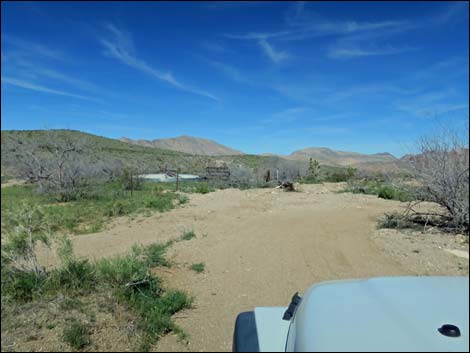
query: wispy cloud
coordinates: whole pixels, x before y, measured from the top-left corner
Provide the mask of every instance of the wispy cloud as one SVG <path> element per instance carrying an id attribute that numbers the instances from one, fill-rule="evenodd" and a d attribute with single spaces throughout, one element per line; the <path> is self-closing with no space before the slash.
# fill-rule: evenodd
<path id="1" fill-rule="evenodd" d="M 110 39 L 106 39 L 102 38 L 100 41 L 106 51 L 105 50 L 106 55 L 114 58 L 129 66 L 134 68 L 152 77 L 165 82 L 181 90 L 210 98 L 214 100 L 219 100 L 217 97 L 210 93 L 184 84 L 177 80 L 170 71 L 163 72 L 152 67 L 145 61 L 135 56 L 133 42 L 129 34 L 128 34 L 111 24 L 106 24 L 105 26 L 109 34 L 114 38 Z"/>
<path id="2" fill-rule="evenodd" d="M 25 55 L 37 57 L 37 56 L 57 60 L 64 60 L 65 56 L 63 52 L 59 50 L 51 48 L 47 46 L 42 44 L 24 40 L 17 37 L 2 34 L 2 40 L 4 41 L 12 47 L 21 50 Z"/>
<path id="3" fill-rule="evenodd" d="M 301 40 L 318 37 L 350 35 L 371 32 L 377 35 L 384 31 L 394 31 L 401 32 L 416 27 L 417 25 L 405 20 L 393 20 L 370 22 L 360 22 L 352 20 L 346 21 L 332 21 L 323 17 L 316 13 L 312 12 L 306 12 L 303 10 L 297 10 L 301 7 L 297 7 L 296 16 L 291 17 L 287 22 L 287 27 L 283 30 L 268 32 L 253 32 L 238 34 L 224 34 L 225 37 L 233 39 L 241 39 L 250 40 L 276 38 L 282 40 Z"/>
<path id="4" fill-rule="evenodd" d="M 11 58 L 8 54 L 2 57 L 2 69 L 4 76 L 11 77 L 24 83 L 29 83 L 30 86 L 43 87 L 60 84 L 79 91 L 90 93 L 111 95 L 110 93 L 100 88 L 95 84 L 80 78 L 77 78 L 51 67 L 51 65 L 43 60 L 39 60 L 31 51 L 19 49 Z M 97 97 L 92 100 L 98 101 Z M 68 91 L 61 88 L 61 91 Z"/>
<path id="5" fill-rule="evenodd" d="M 231 39 L 250 40 L 256 40 L 273 38 L 278 37 L 283 37 L 288 35 L 292 33 L 291 31 L 280 31 L 276 32 L 253 32 L 241 34 L 232 34 L 228 33 L 224 34 L 224 37 Z"/>
<path id="6" fill-rule="evenodd" d="M 333 59 L 344 59 L 373 56 L 393 55 L 417 49 L 410 47 L 402 47 L 377 45 L 377 40 L 382 42 L 387 38 L 421 26 L 406 20 L 358 21 L 350 20 L 336 21 L 325 18 L 314 11 L 307 9 L 307 4 L 303 2 L 297 2 L 292 5 L 286 13 L 285 28 L 281 30 L 268 32 L 252 32 L 241 34 L 224 34 L 226 38 L 245 40 L 257 40 L 266 55 L 271 58 L 274 62 L 278 63 L 289 57 L 288 52 L 276 51 L 268 39 L 279 41 L 295 41 L 326 37 L 335 37 L 334 43 L 327 48 L 327 56 Z"/>
<path id="7" fill-rule="evenodd" d="M 20 76 L 25 77 L 45 79 L 61 82 L 82 91 L 100 93 L 105 92 L 95 84 L 91 82 L 68 75 L 55 69 L 52 69 L 44 66 L 31 58 L 27 59 L 23 59 L 13 60 L 8 63 L 8 71 L 13 71 Z"/>
<path id="8" fill-rule="evenodd" d="M 63 82 L 84 91 L 93 92 L 98 92 L 102 90 L 93 83 L 80 79 L 71 76 L 52 69 L 38 67 L 35 71 L 37 74 L 59 81 Z"/>
<path id="9" fill-rule="evenodd" d="M 279 51 L 274 48 L 266 39 L 259 39 L 258 43 L 263 50 L 266 55 L 270 59 L 275 63 L 278 64 L 284 61 L 290 57 L 290 55 L 285 51 Z"/>
<path id="10" fill-rule="evenodd" d="M 436 91 L 415 95 L 414 97 L 398 101 L 394 103 L 395 109 L 421 118 L 428 118 L 433 116 L 461 110 L 468 109 L 468 102 L 455 102 L 456 98 L 453 95 L 453 90 L 444 90 L 442 91 Z"/>
<path id="11" fill-rule="evenodd" d="M 329 48 L 328 53 L 328 57 L 335 59 L 344 59 L 361 57 L 372 56 L 380 56 L 397 54 L 412 51 L 418 48 L 407 47 L 399 48 L 390 47 L 386 48 L 372 49 L 368 49 L 357 47 L 349 47 L 333 47 Z"/>
<path id="12" fill-rule="evenodd" d="M 54 89 L 31 82 L 26 81 L 19 79 L 9 77 L 5 77 L 1 76 L 1 82 L 7 84 L 34 91 L 70 97 L 87 100 L 94 100 L 93 98 L 80 95 L 60 90 Z"/>
<path id="13" fill-rule="evenodd" d="M 327 103 L 333 104 L 350 99 L 354 99 L 360 97 L 367 97 L 368 99 L 372 99 L 372 97 L 376 97 L 380 95 L 389 95 L 402 96 L 414 93 L 414 91 L 409 89 L 405 89 L 393 83 L 389 82 L 378 82 L 374 83 L 355 85 L 349 87 L 333 90 L 331 90 L 329 94 L 327 94 L 323 101 Z"/>

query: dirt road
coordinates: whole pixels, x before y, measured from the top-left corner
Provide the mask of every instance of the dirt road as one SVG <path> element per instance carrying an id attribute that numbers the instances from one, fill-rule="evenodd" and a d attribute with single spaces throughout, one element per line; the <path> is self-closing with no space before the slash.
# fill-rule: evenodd
<path id="1" fill-rule="evenodd" d="M 301 192 L 291 193 L 271 189 L 239 190 L 224 190 L 204 195 L 192 194 L 190 203 L 179 209 L 145 218 L 118 221 L 110 230 L 100 233 L 74 237 L 74 246 L 77 255 L 95 258 L 128 251 L 134 243 L 148 244 L 178 237 L 185 230 L 193 229 L 198 236 L 190 241 L 176 243 L 169 251 L 168 256 L 176 265 L 169 269 L 158 270 L 158 274 L 167 282 L 168 286 L 185 290 L 195 298 L 194 308 L 178 314 L 175 320 L 189 335 L 189 343 L 180 343 L 173 334 L 163 338 L 154 348 L 160 351 L 190 350 L 195 351 L 231 351 L 233 327 L 236 314 L 242 311 L 251 310 L 256 306 L 286 306 L 295 291 L 303 292 L 309 286 L 319 281 L 380 276 L 420 274 L 420 270 L 410 269 L 379 248 L 373 240 L 377 219 L 387 212 L 400 209 L 404 205 L 399 202 L 380 199 L 374 196 L 335 193 L 341 186 L 337 184 L 301 185 Z M 205 263 L 205 273 L 197 274 L 189 269 L 191 263 Z"/>

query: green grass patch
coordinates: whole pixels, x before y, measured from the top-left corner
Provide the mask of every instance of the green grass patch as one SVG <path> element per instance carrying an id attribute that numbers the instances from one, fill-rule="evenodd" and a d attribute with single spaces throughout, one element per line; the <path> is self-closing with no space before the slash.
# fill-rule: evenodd
<path id="1" fill-rule="evenodd" d="M 88 293 L 93 290 L 96 284 L 96 268 L 86 259 L 71 259 L 66 263 L 50 272 L 47 280 L 45 284 L 45 290 L 54 292 L 61 291 L 66 291 L 73 294 L 82 293 L 80 294 Z"/>
<path id="2" fill-rule="evenodd" d="M 302 184 L 318 184 L 326 182 L 344 182 L 348 181 L 352 179 L 353 175 L 348 168 L 342 167 L 337 167 L 325 165 L 321 165 L 319 171 L 318 177 L 307 176 L 303 177 L 298 181 Z"/>
<path id="3" fill-rule="evenodd" d="M 169 246 L 174 242 L 170 241 L 165 244 L 152 244 L 141 248 L 141 252 L 144 256 L 146 264 L 151 267 L 155 267 L 159 266 L 170 267 L 169 261 L 165 258 L 165 254 Z M 139 251 L 135 249 L 134 251 Z"/>
<path id="4" fill-rule="evenodd" d="M 194 231 L 192 230 L 188 231 L 185 231 L 181 236 L 179 239 L 185 241 L 191 240 L 192 239 L 196 237 L 196 235 Z"/>
<path id="5" fill-rule="evenodd" d="M 144 183 L 141 190 L 134 190 L 132 194 L 127 191 L 123 191 L 118 182 L 110 182 L 94 186 L 94 191 L 85 194 L 82 198 L 64 203 L 59 203 L 49 196 L 37 192 L 32 185 L 21 185 L 3 188 L 2 193 L 1 214 L 3 219 L 7 219 L 3 226 L 8 227 L 13 225 L 8 223 L 9 213 L 16 213 L 19 204 L 42 205 L 46 221 L 53 232 L 65 232 L 69 234 L 83 234 L 96 232 L 102 230 L 110 219 L 114 217 L 149 212 L 163 212 L 168 211 L 188 201 L 187 197 L 174 192 L 168 191 L 157 193 L 153 192 L 151 183 Z"/>
<path id="6" fill-rule="evenodd" d="M 66 326 L 63 331 L 62 337 L 63 341 L 70 345 L 73 349 L 77 350 L 81 349 L 90 344 L 90 335 L 88 326 L 82 323 L 76 319 L 72 319 Z"/>
<path id="7" fill-rule="evenodd" d="M 197 273 L 201 273 L 204 272 L 205 268 L 205 264 L 203 263 L 195 263 L 190 266 L 190 269 Z"/>
<path id="8" fill-rule="evenodd" d="M 65 298 L 60 302 L 59 307 L 60 309 L 64 311 L 79 310 L 79 311 L 83 310 L 84 305 L 79 299 L 75 298 Z"/>
<path id="9" fill-rule="evenodd" d="M 376 195 L 380 198 L 391 200 L 397 200 L 403 202 L 412 201 L 416 199 L 412 191 L 379 181 L 370 181 L 358 180 L 348 184 L 348 186 L 341 192 L 350 192 L 358 194 Z"/>
<path id="10" fill-rule="evenodd" d="M 198 183 L 195 189 L 196 194 L 197 193 L 206 194 L 210 192 L 215 191 L 215 189 L 210 187 L 207 183 Z"/>
<path id="11" fill-rule="evenodd" d="M 62 311 L 78 310 L 83 311 L 84 304 L 79 298 L 86 298 L 94 295 L 98 292 L 105 293 L 117 303 L 122 305 L 135 314 L 137 318 L 137 326 L 141 333 L 142 338 L 140 350 L 149 349 L 162 336 L 173 331 L 181 338 L 185 337 L 185 332 L 172 321 L 171 316 L 180 310 L 191 307 L 192 299 L 184 292 L 164 288 L 160 280 L 150 271 L 152 267 L 169 266 L 169 262 L 164 257 L 165 252 L 175 241 L 169 241 L 164 244 L 153 244 L 146 246 L 134 246 L 130 254 L 104 259 L 93 263 L 85 259 L 77 259 L 71 256 L 70 242 L 65 242 L 60 255 L 63 264 L 39 276 L 29 272 L 16 271 L 7 263 L 2 263 L 2 302 L 23 303 L 49 300 L 65 293 L 65 298 L 60 302 L 59 307 Z M 90 343 L 89 328 L 76 319 L 68 322 L 63 332 L 62 339 L 74 349 L 82 349 Z"/>
<path id="12" fill-rule="evenodd" d="M 1 293 L 2 297 L 10 298 L 12 300 L 16 302 L 23 303 L 31 301 L 41 296 L 45 282 L 47 278 L 45 275 L 39 275 L 33 272 L 21 271 L 12 269 L 11 267 L 2 263 L 1 286 Z"/>

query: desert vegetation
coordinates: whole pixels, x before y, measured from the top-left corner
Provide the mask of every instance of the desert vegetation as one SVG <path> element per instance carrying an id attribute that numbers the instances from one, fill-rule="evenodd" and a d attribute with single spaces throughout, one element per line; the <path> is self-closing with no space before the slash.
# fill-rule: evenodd
<path id="1" fill-rule="evenodd" d="M 71 241 L 66 237 L 52 235 L 47 220 L 39 207 L 27 207 L 17 214 L 13 221 L 17 225 L 5 231 L 1 252 L 2 260 L 1 264 L 2 330 L 7 330 L 15 325 L 15 313 L 21 312 L 27 305 L 46 303 L 60 299 L 61 318 L 57 324 L 61 329 L 61 339 L 73 349 L 80 349 L 90 344 L 91 340 L 90 331 L 92 324 L 90 317 L 96 314 L 92 311 L 86 312 L 88 324 L 72 316 L 74 311 L 84 312 L 84 303 L 100 297 L 110 305 L 121 306 L 132 313 L 137 319 L 136 329 L 141 332 L 139 346 L 134 349 L 147 350 L 163 335 L 172 331 L 184 339 L 185 333 L 171 321 L 171 316 L 175 313 L 191 306 L 192 299 L 185 293 L 164 288 L 161 282 L 151 268 L 172 266 L 164 257 L 167 249 L 176 241 L 189 240 L 195 236 L 194 232 L 187 232 L 181 238 L 169 241 L 164 244 L 152 244 L 148 246 L 134 246 L 129 254 L 101 260 L 96 262 L 74 257 Z M 61 263 L 56 267 L 47 269 L 40 265 L 33 250 L 39 242 L 47 246 L 56 243 Z M 54 324 L 51 329 L 60 330 Z"/>
<path id="2" fill-rule="evenodd" d="M 468 232 L 469 228 L 469 159 L 468 128 L 461 133 L 445 127 L 439 134 L 423 137 L 418 143 L 419 154 L 411 157 L 410 162 L 415 176 L 421 187 L 417 189 L 419 199 L 434 202 L 440 205 L 445 212 L 434 214 L 422 214 L 414 210 L 414 205 L 410 205 L 409 210 L 410 217 L 416 217 L 428 216 L 435 217 L 447 227 L 457 228 Z"/>
<path id="3" fill-rule="evenodd" d="M 2 228 L 8 229 L 14 226 L 15 215 L 27 206 L 40 205 L 40 211 L 44 216 L 52 232 L 63 232 L 73 234 L 81 234 L 99 231 L 114 217 L 139 214 L 149 214 L 149 212 L 162 212 L 167 211 L 187 202 L 187 197 L 181 194 L 166 190 L 155 192 L 152 184 L 147 183 L 138 190 L 130 191 L 124 190 L 119 182 L 115 181 L 94 185 L 78 198 L 64 202 L 60 202 L 54 197 L 48 194 L 38 193 L 34 185 L 18 185 L 2 189 Z"/>
<path id="4" fill-rule="evenodd" d="M 372 188 L 374 194 L 378 189 L 379 197 L 390 196 L 397 196 L 400 201 L 409 201 L 408 205 L 403 213 L 386 214 L 379 222 L 379 227 L 394 228 L 412 228 L 418 225 L 427 226 L 434 226 L 446 231 L 457 232 L 462 232 L 468 236 L 469 232 L 469 163 L 468 128 L 461 133 L 451 128 L 442 128 L 439 133 L 421 138 L 416 145 L 419 153 L 408 157 L 413 183 L 403 183 L 399 186 L 390 186 L 385 189 Z M 420 208 L 422 202 L 431 202 L 440 206 L 438 210 L 427 211 Z"/>
<path id="5" fill-rule="evenodd" d="M 197 273 L 201 273 L 205 271 L 205 264 L 203 263 L 195 263 L 190 266 L 190 269 Z"/>

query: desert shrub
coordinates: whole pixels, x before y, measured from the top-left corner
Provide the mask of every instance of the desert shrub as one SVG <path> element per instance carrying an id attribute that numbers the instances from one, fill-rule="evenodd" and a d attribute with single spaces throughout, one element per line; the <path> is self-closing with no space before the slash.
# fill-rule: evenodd
<path id="1" fill-rule="evenodd" d="M 63 331 L 62 337 L 63 341 L 70 345 L 74 349 L 78 350 L 90 344 L 89 332 L 89 328 L 78 320 L 73 318 L 66 326 Z"/>
<path id="2" fill-rule="evenodd" d="M 173 323 L 171 316 L 178 311 L 191 306 L 192 299 L 182 292 L 178 291 L 165 291 L 162 287 L 159 279 L 150 273 L 149 267 L 157 265 L 166 265 L 166 261 L 162 261 L 163 251 L 172 241 L 163 246 L 134 247 L 132 254 L 128 256 L 102 260 L 98 264 L 99 280 L 110 284 L 118 298 L 139 316 L 138 326 L 144 333 L 140 350 L 149 350 L 150 346 L 163 335 L 172 331 L 182 334 L 182 330 Z"/>
<path id="3" fill-rule="evenodd" d="M 86 137 L 79 139 L 74 139 L 69 135 L 54 131 L 44 131 L 42 139 L 24 139 L 16 138 L 14 134 L 8 135 L 8 142 L 15 152 L 12 156 L 20 177 L 34 183 L 40 192 L 54 197 L 59 201 L 65 201 L 78 200 L 89 192 L 90 181 L 97 179 L 105 179 L 109 177 L 105 171 L 113 168 L 109 166 L 104 166 L 108 163 L 90 159 L 89 145 Z"/>
<path id="4" fill-rule="evenodd" d="M 308 177 L 312 180 L 316 180 L 318 177 L 320 172 L 320 168 L 321 168 L 320 164 L 317 160 L 313 160 L 312 158 L 309 159 L 308 174 L 309 172 Z"/>
<path id="5" fill-rule="evenodd" d="M 422 186 L 420 198 L 435 202 L 442 206 L 447 212 L 455 228 L 464 229 L 468 234 L 469 226 L 469 158 L 468 125 L 464 132 L 460 133 L 449 128 L 442 128 L 440 133 L 433 136 L 422 138 L 418 143 L 418 148 L 419 154 L 409 158 L 409 163 L 412 168 L 415 177 Z"/>
<path id="6" fill-rule="evenodd" d="M 377 195 L 380 198 L 391 200 L 398 200 L 403 202 L 410 201 L 411 201 L 415 199 L 413 195 L 413 194 L 406 190 L 395 187 L 391 185 L 384 185 L 380 187 L 379 186 Z"/>
<path id="7" fill-rule="evenodd" d="M 86 198 L 65 203 L 60 203 L 44 194 L 37 193 L 32 186 L 25 185 L 9 187 L 2 189 L 2 229 L 6 231 L 12 231 L 16 224 L 21 209 L 35 208 L 38 204 L 43 221 L 47 224 L 51 233 L 82 234 L 99 231 L 110 220 L 108 218 L 151 211 L 166 212 L 187 201 L 186 196 L 173 192 L 167 191 L 157 195 L 152 192 L 152 184 L 144 184 L 144 190 L 134 191 L 133 198 L 126 192 L 122 190 L 118 182 L 107 182 L 101 184 L 96 189 L 100 196 L 94 199 Z M 24 203 L 29 206 L 19 207 Z"/>
<path id="8" fill-rule="evenodd" d="M 161 299 L 158 303 L 157 307 L 159 312 L 166 314 L 170 316 L 175 314 L 177 312 L 186 308 L 189 308 L 192 300 L 183 292 L 176 290 L 170 290 L 165 293 L 161 298 Z"/>
<path id="9" fill-rule="evenodd" d="M 129 213 L 129 210 L 127 206 L 124 202 L 120 201 L 116 201 L 112 203 L 106 211 L 106 215 L 110 217 L 117 216 L 121 216 Z"/>
<path id="10" fill-rule="evenodd" d="M 163 194 L 163 193 L 165 189 L 162 185 L 161 185 L 158 184 L 154 186 L 152 191 L 153 191 L 154 194 L 158 196 L 162 194 Z"/>
<path id="11" fill-rule="evenodd" d="M 330 173 L 327 173 L 324 178 L 323 181 L 332 182 L 345 182 L 351 179 L 350 173 L 349 175 L 348 172 L 334 172 Z"/>
<path id="12" fill-rule="evenodd" d="M 182 194 L 178 195 L 178 202 L 180 205 L 185 204 L 188 202 L 189 202 L 189 198 L 185 195 L 180 195 Z"/>
<path id="13" fill-rule="evenodd" d="M 96 285 L 95 267 L 86 259 L 78 260 L 80 259 L 71 259 L 64 264 L 50 273 L 47 283 L 46 289 L 55 291 L 64 290 L 75 293 L 79 293 L 89 291 Z"/>
<path id="14" fill-rule="evenodd" d="M 106 283 L 112 287 L 118 287 L 123 286 L 128 283 L 137 282 L 147 278 L 147 267 L 144 261 L 138 259 L 135 255 L 131 254 L 126 256 L 116 257 L 108 259 L 104 259 L 97 263 L 97 276 L 102 283 Z"/>
<path id="15" fill-rule="evenodd" d="M 314 177 L 306 176 L 301 179 L 301 183 L 308 184 L 320 184 L 321 182 L 318 178 Z"/>
<path id="16" fill-rule="evenodd" d="M 172 315 L 181 310 L 191 307 L 192 299 L 184 293 L 180 291 L 169 291 L 160 297 L 151 296 L 143 298 L 143 294 L 139 292 L 138 297 L 133 304 L 142 319 L 139 323 L 139 326 L 145 334 L 140 350 L 148 350 L 151 344 L 157 340 L 163 335 L 172 331 L 173 331 L 180 335 L 184 333 L 177 325 L 172 322 L 171 317 Z"/>
<path id="17" fill-rule="evenodd" d="M 196 263 L 191 265 L 190 269 L 197 273 L 200 273 L 204 272 L 205 268 L 205 264 L 203 263 Z"/>
<path id="18" fill-rule="evenodd" d="M 162 196 L 157 198 L 149 199 L 145 201 L 145 207 L 150 208 L 156 210 L 160 212 L 168 211 L 174 208 L 173 200 L 173 196 L 165 196 L 169 194 L 166 194 Z"/>
<path id="19" fill-rule="evenodd" d="M 165 250 L 175 242 L 171 240 L 164 244 L 152 244 L 148 246 L 134 246 L 130 254 L 101 260 L 93 264 L 85 259 L 76 259 L 73 255 L 72 243 L 68 237 L 59 238 L 58 254 L 61 261 L 59 266 L 48 272 L 19 268 L 11 255 L 11 249 L 29 251 L 29 246 L 16 245 L 5 250 L 7 243 L 2 246 L 1 291 L 3 304 L 11 301 L 21 303 L 44 298 L 45 294 L 54 296 L 65 290 L 69 297 L 60 302 L 60 309 L 65 310 L 82 310 L 82 305 L 76 295 L 88 295 L 96 291 L 110 291 L 116 300 L 137 315 L 137 324 L 142 333 L 143 339 L 141 349 L 148 349 L 160 337 L 166 333 L 173 331 L 180 337 L 185 337 L 184 331 L 172 321 L 171 316 L 178 311 L 191 306 L 192 299 L 182 292 L 164 289 L 159 279 L 149 270 L 156 266 L 169 266 L 169 262 L 164 258 Z M 69 322 L 64 329 L 62 339 L 74 349 L 81 349 L 90 343 L 89 328 L 79 321 L 74 319 Z M 190 239 L 195 236 L 193 232 L 187 232 L 185 239 Z M 30 227 L 39 231 L 42 227 Z M 2 305 L 2 321 L 4 313 Z"/>
<path id="20" fill-rule="evenodd" d="M 8 261 L 11 267 L 21 272 L 34 272 L 38 276 L 45 273 L 44 268 L 38 263 L 35 251 L 35 247 L 37 243 L 42 243 L 48 246 L 50 242 L 50 232 L 49 227 L 45 219 L 43 209 L 38 206 L 24 203 L 6 214 L 7 219 L 6 222 L 9 226 L 5 226 L 5 243 L 1 246 L 2 258 Z"/>
<path id="21" fill-rule="evenodd" d="M 416 200 L 416 192 L 412 189 L 408 187 L 402 186 L 396 186 L 392 184 L 384 183 L 379 181 L 373 180 L 370 181 L 366 180 L 349 180 L 347 186 L 342 192 L 348 192 L 364 194 L 371 195 L 376 195 L 380 198 L 391 200 L 396 200 L 404 202 Z"/>
<path id="22" fill-rule="evenodd" d="M 142 190 L 143 186 L 143 178 L 139 177 L 139 174 L 135 168 L 127 167 L 123 169 L 119 178 L 120 184 L 121 184 L 123 189 L 128 191 L 141 190 Z"/>
<path id="23" fill-rule="evenodd" d="M 180 240 L 184 240 L 187 241 L 192 239 L 197 236 L 196 235 L 194 231 L 193 230 L 187 231 L 186 231 L 181 235 Z"/>
<path id="24" fill-rule="evenodd" d="M 210 187 L 209 186 L 207 183 L 199 183 L 196 185 L 195 192 L 197 193 L 206 194 L 210 192 L 214 191 L 214 189 Z"/>
<path id="25" fill-rule="evenodd" d="M 398 213 L 394 212 L 396 213 L 389 213 L 384 215 L 378 222 L 377 226 L 379 229 L 381 228 L 398 229 L 417 228 L 418 226 L 417 224 L 411 221 L 406 217 L 402 214 Z"/>
<path id="26" fill-rule="evenodd" d="M 393 199 L 396 197 L 396 190 L 390 186 L 383 186 L 379 189 L 378 193 L 378 197 L 380 198 L 392 200 Z"/>
<path id="27" fill-rule="evenodd" d="M 45 274 L 42 274 L 31 271 L 17 270 L 7 266 L 2 266 L 1 281 L 1 291 L 2 297 L 9 298 L 17 302 L 23 303 L 24 302 L 28 302 L 41 295 L 43 286 L 47 278 Z"/>

